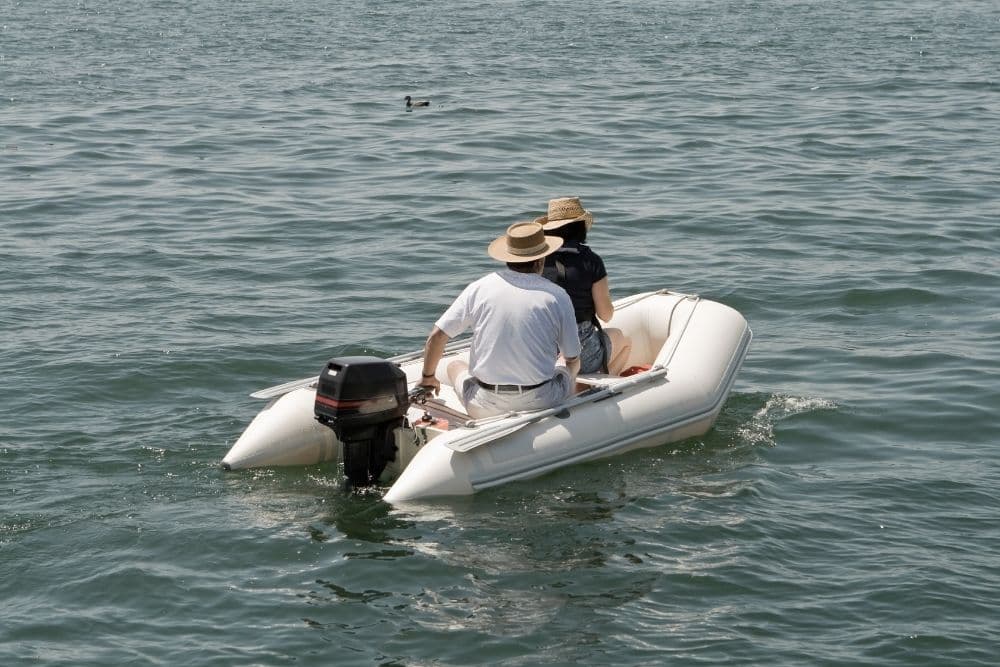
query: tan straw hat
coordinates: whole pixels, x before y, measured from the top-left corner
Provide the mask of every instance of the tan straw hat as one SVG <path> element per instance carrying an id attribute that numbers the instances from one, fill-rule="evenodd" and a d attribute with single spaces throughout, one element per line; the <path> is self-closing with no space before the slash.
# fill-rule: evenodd
<path id="1" fill-rule="evenodd" d="M 583 208 L 579 197 L 564 197 L 549 200 L 547 215 L 535 219 L 541 224 L 545 230 L 553 230 L 578 220 L 584 220 L 588 232 L 593 223 L 593 215 Z"/>
<path id="2" fill-rule="evenodd" d="M 504 236 L 499 237 L 489 244 L 488 253 L 492 258 L 504 262 L 530 262 L 546 256 L 556 251 L 563 243 L 562 239 L 546 236 L 541 225 L 534 222 L 519 222 L 511 225 Z"/>

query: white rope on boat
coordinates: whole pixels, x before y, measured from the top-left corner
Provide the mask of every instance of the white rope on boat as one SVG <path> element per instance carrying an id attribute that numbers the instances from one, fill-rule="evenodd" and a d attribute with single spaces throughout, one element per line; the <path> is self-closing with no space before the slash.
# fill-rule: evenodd
<path id="1" fill-rule="evenodd" d="M 664 366 L 669 366 L 678 347 L 682 337 L 693 317 L 694 311 L 701 299 L 698 295 L 681 295 L 685 297 L 677 301 L 672 308 L 668 317 L 666 339 L 670 338 L 673 321 L 673 315 L 677 308 L 683 301 L 688 300 L 693 301 L 694 305 L 685 322 L 681 333 L 677 338 L 670 353 L 667 358 L 663 363 Z"/>
<path id="2" fill-rule="evenodd" d="M 661 289 L 656 291 L 638 294 L 615 301 L 613 304 L 616 310 L 628 307 L 653 296 L 675 294 L 675 293 L 667 289 Z"/>

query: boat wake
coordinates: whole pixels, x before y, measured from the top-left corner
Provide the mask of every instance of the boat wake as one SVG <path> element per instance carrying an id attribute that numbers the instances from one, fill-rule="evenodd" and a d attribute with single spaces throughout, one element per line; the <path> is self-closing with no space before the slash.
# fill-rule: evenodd
<path id="1" fill-rule="evenodd" d="M 740 426 L 735 429 L 736 435 L 747 445 L 752 447 L 765 446 L 773 447 L 777 444 L 774 431 L 776 424 L 790 417 L 819 410 L 832 410 L 838 407 L 835 403 L 826 399 L 815 397 L 799 397 L 781 394 L 766 395 L 763 407 L 759 408 Z"/>

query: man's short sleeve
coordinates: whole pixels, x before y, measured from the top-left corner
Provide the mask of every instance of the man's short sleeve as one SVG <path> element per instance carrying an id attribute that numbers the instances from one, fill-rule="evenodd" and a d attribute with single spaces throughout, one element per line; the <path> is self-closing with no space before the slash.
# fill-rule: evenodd
<path id="1" fill-rule="evenodd" d="M 451 338 L 453 338 L 467 329 L 471 324 L 470 310 L 469 305 L 471 301 L 470 292 L 474 286 L 470 285 L 465 288 L 435 323 L 436 326 Z"/>

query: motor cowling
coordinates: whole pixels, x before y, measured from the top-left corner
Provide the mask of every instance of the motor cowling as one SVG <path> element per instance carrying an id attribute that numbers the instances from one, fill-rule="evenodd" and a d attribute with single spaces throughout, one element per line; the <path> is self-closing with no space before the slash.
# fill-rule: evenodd
<path id="1" fill-rule="evenodd" d="M 342 446 L 345 474 L 352 486 L 368 486 L 376 483 L 388 463 L 396 459 L 394 429 L 403 425 L 409 403 L 405 374 L 397 364 L 377 357 L 361 356 L 348 356 L 330 359 L 319 376 L 314 409 L 316 420 L 334 430 Z"/>

